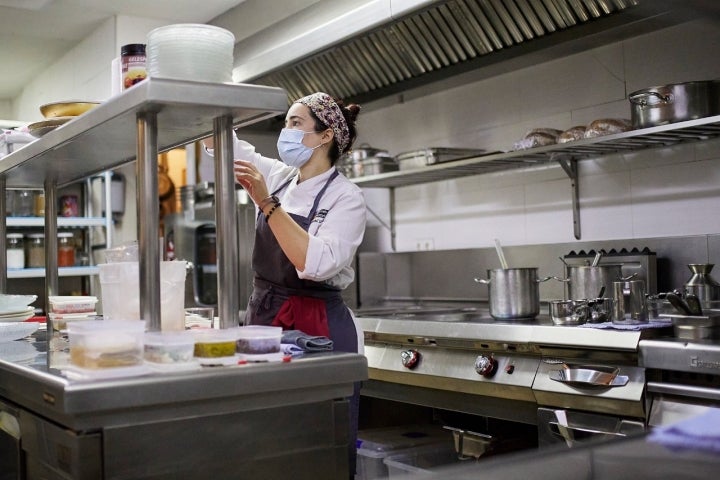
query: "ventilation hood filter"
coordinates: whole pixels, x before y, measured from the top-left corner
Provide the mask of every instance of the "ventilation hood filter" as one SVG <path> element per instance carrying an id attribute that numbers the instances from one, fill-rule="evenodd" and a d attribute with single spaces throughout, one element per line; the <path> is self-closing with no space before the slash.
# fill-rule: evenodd
<path id="1" fill-rule="evenodd" d="M 473 70 L 484 69 L 489 75 L 501 73 L 501 62 L 512 60 L 515 68 L 520 68 L 519 57 L 531 63 L 533 53 L 543 52 L 542 59 L 548 60 L 550 47 L 564 46 L 557 56 L 595 47 L 685 20 L 671 14 L 668 2 L 640 0 L 455 0 L 415 2 L 387 0 L 391 8 L 381 2 L 369 2 L 360 12 L 364 31 L 351 35 L 346 26 L 353 24 L 346 16 L 323 24 L 306 25 L 304 33 L 278 43 L 278 58 L 287 53 L 289 45 L 317 45 L 317 35 L 327 35 L 323 48 L 312 53 L 300 52 L 294 60 L 280 59 L 284 66 L 275 65 L 273 70 L 255 71 L 245 65 L 236 68 L 236 81 L 283 87 L 292 100 L 314 91 L 324 91 L 347 101 L 370 101 Z M 376 19 L 377 26 L 370 28 L 369 17 L 381 11 L 386 13 L 384 20 Z M 273 48 L 266 48 L 263 57 L 267 63 L 273 56 Z M 398 1 L 405 6 L 404 10 L 393 9 L 393 3 Z M 412 11 L 408 5 L 413 3 L 423 6 Z M 334 34 L 342 30 L 342 38 Z"/>

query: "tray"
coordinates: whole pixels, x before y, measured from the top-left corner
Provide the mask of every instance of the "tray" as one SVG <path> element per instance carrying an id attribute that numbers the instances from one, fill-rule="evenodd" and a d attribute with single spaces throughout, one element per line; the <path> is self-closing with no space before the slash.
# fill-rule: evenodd
<path id="1" fill-rule="evenodd" d="M 441 163 L 473 157 L 485 154 L 486 150 L 480 149 L 439 148 L 427 148 L 398 154 L 395 158 L 400 170 L 414 169 L 438 163 Z"/>
<path id="2" fill-rule="evenodd" d="M 618 369 L 611 367 L 576 365 L 571 366 L 565 365 L 561 370 L 553 370 L 549 372 L 549 378 L 555 381 L 578 387 L 599 387 L 603 388 L 623 386 L 627 384 L 629 380 L 628 376 L 618 375 Z"/>

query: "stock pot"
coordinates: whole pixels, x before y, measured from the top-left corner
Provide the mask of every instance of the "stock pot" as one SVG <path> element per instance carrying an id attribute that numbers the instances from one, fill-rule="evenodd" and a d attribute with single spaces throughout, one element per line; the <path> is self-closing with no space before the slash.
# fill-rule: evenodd
<path id="1" fill-rule="evenodd" d="M 526 320 L 533 319 L 540 313 L 539 283 L 546 281 L 553 277 L 538 278 L 537 268 L 530 267 L 526 268 L 488 269 L 488 279 L 474 278 L 475 282 L 489 285 L 489 313 L 495 320 Z"/>
<path id="2" fill-rule="evenodd" d="M 594 299 L 602 295 L 601 291 L 609 293 L 613 291 L 613 282 L 619 281 L 623 280 L 621 267 L 623 266 L 619 264 L 605 264 L 596 266 L 578 265 L 566 265 L 567 278 L 562 280 L 567 282 L 568 300 Z"/>
<path id="3" fill-rule="evenodd" d="M 705 117 L 720 114 L 720 80 L 712 80 L 708 81 L 697 81 L 664 85 L 651 87 L 636 91 L 627 96 L 631 104 L 631 117 L 633 128 L 643 128 Z"/>

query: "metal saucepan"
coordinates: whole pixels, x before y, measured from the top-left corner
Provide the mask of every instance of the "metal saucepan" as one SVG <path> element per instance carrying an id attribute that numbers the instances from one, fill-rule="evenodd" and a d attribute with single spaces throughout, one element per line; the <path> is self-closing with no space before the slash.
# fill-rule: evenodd
<path id="1" fill-rule="evenodd" d="M 537 268 L 527 268 L 487 269 L 489 279 L 474 278 L 475 282 L 489 285 L 489 313 L 495 320 L 525 320 L 534 319 L 540 313 L 539 284 L 554 277 L 550 276 L 539 279 L 537 273 Z"/>
<path id="2" fill-rule="evenodd" d="M 699 118 L 720 114 L 720 81 L 694 81 L 646 88 L 629 94 L 628 99 L 631 104 L 631 120 L 634 128 L 640 128 L 649 127 Z"/>

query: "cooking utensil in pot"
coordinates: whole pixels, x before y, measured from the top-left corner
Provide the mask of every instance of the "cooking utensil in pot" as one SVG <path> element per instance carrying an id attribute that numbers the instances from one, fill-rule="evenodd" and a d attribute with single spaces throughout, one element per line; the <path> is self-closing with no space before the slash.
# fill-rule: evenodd
<path id="1" fill-rule="evenodd" d="M 500 243 L 498 239 L 495 239 L 495 243 L 496 251 L 498 255 L 501 265 L 503 269 L 507 269 L 508 268 L 508 264 L 505 257 Z"/>
<path id="2" fill-rule="evenodd" d="M 683 300 L 681 296 L 675 293 L 671 292 L 666 294 L 666 298 L 679 314 L 687 316 L 692 315 L 692 312 L 690 308 L 687 303 Z"/>
<path id="3" fill-rule="evenodd" d="M 597 267 L 599 264 L 603 254 L 602 251 L 598 251 L 595 255 L 595 256 L 591 265 L 593 267 Z"/>
<path id="4" fill-rule="evenodd" d="M 474 278 L 475 282 L 489 285 L 489 313 L 495 320 L 527 320 L 534 319 L 540 312 L 539 290 L 539 283 L 549 280 L 552 276 L 545 277 L 540 280 L 537 276 L 537 268 L 503 268 L 487 270 L 489 279 Z"/>
<path id="5" fill-rule="evenodd" d="M 633 92 L 628 96 L 631 106 L 631 119 L 634 128 L 643 128 L 716 115 L 720 113 L 720 82 L 716 81 L 696 81 L 651 87 Z"/>
<path id="6" fill-rule="evenodd" d="M 685 297 L 685 301 L 692 315 L 696 315 L 699 316 L 703 314 L 700 300 L 697 295 L 691 294 L 687 294 Z"/>

